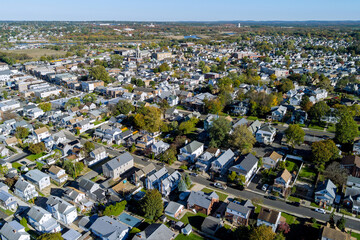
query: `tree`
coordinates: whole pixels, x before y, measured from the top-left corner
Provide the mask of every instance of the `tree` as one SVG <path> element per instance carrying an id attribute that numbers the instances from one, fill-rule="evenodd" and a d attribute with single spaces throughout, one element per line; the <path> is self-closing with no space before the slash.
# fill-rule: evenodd
<path id="1" fill-rule="evenodd" d="M 116 116 L 120 114 L 124 114 L 127 115 L 131 112 L 135 110 L 135 107 L 129 102 L 125 100 L 120 100 L 115 106 L 112 112 L 114 116 Z"/>
<path id="2" fill-rule="evenodd" d="M 4 111 L 6 112 L 2 112 L 2 120 L 5 121 L 12 119 L 15 119 L 19 116 L 15 113 L 10 111 Z"/>
<path id="3" fill-rule="evenodd" d="M 220 99 L 216 98 L 217 99 L 209 100 L 205 99 L 204 101 L 204 105 L 205 109 L 208 113 L 215 114 L 220 114 L 223 109 L 223 107 L 221 103 Z"/>
<path id="4" fill-rule="evenodd" d="M 94 66 L 96 67 L 92 67 L 89 72 L 89 77 L 95 80 L 101 80 L 105 83 L 107 84 L 111 82 L 110 76 L 109 75 L 104 66 Z"/>
<path id="5" fill-rule="evenodd" d="M 254 144 L 255 144 L 256 140 L 254 136 L 250 131 L 245 124 L 235 127 L 234 131 L 233 132 L 230 136 L 229 142 L 231 147 L 238 150 L 243 154 L 247 154 L 247 153 L 251 152 L 252 149 Z"/>
<path id="6" fill-rule="evenodd" d="M 38 106 L 39 108 L 45 112 L 51 111 L 52 107 L 52 106 L 51 102 L 47 102 L 45 103 L 40 103 Z"/>
<path id="7" fill-rule="evenodd" d="M 323 170 L 325 167 L 325 165 L 328 161 L 336 159 L 339 155 L 339 150 L 332 139 L 327 139 L 326 140 L 322 140 L 317 142 L 314 142 L 311 147 L 312 150 L 313 160 L 320 170 Z"/>
<path id="8" fill-rule="evenodd" d="M 183 122 L 179 125 L 179 130 L 184 134 L 188 134 L 194 132 L 196 129 L 196 124 L 198 123 L 199 119 L 193 117 L 193 118 L 190 119 L 190 120 Z"/>
<path id="9" fill-rule="evenodd" d="M 334 215 L 334 212 L 330 212 L 332 213 L 329 215 L 329 221 L 328 222 L 333 229 L 335 225 Z"/>
<path id="10" fill-rule="evenodd" d="M 289 79 L 283 79 L 282 78 L 281 83 L 279 86 L 279 91 L 283 93 L 287 92 L 292 89 L 294 89 L 294 85 L 292 81 Z"/>
<path id="11" fill-rule="evenodd" d="M 110 205 L 106 207 L 103 213 L 103 215 L 108 216 L 117 216 L 121 214 L 124 211 L 127 204 L 127 201 L 123 200 L 123 201 L 115 203 L 114 205 Z"/>
<path id="12" fill-rule="evenodd" d="M 88 93 L 90 94 L 86 94 L 82 99 L 82 100 L 85 104 L 88 103 L 95 103 L 97 99 L 97 98 L 96 94 L 92 93 Z"/>
<path id="13" fill-rule="evenodd" d="M 162 124 L 161 115 L 161 110 L 155 107 L 144 107 L 143 109 L 144 113 L 139 113 L 135 115 L 134 120 L 136 127 L 146 130 L 151 133 L 160 131 L 160 128 L 163 123 Z"/>
<path id="14" fill-rule="evenodd" d="M 229 133 L 230 129 L 231 129 L 231 125 L 230 121 L 223 117 L 220 117 L 214 120 L 213 120 L 210 128 L 209 131 L 210 138 L 214 145 L 214 147 L 226 146 Z"/>
<path id="15" fill-rule="evenodd" d="M 57 233 L 45 233 L 41 235 L 36 239 L 38 240 L 64 240 L 64 239 L 61 234 L 60 232 L 55 232 Z"/>
<path id="16" fill-rule="evenodd" d="M 304 95 L 302 98 L 301 103 L 300 101 L 300 105 L 301 109 L 305 111 L 306 112 L 308 112 L 311 108 L 313 105 L 313 103 L 312 103 L 307 95 Z"/>
<path id="17" fill-rule="evenodd" d="M 87 152 L 90 152 L 94 150 L 95 148 L 95 146 L 93 142 L 88 141 L 84 143 L 84 147 Z"/>
<path id="18" fill-rule="evenodd" d="M 181 178 L 179 183 L 178 186 L 178 190 L 179 192 L 183 192 L 187 191 L 187 187 L 184 179 L 182 178 Z"/>
<path id="19" fill-rule="evenodd" d="M 159 158 L 160 160 L 169 164 L 170 165 L 172 164 L 177 160 L 176 155 L 177 151 L 176 153 L 176 149 L 175 147 L 171 147 L 168 149 L 163 153 L 161 155 Z"/>
<path id="20" fill-rule="evenodd" d="M 285 134 L 287 141 L 291 146 L 293 148 L 296 146 L 294 145 L 299 145 L 303 143 L 304 141 L 305 133 L 303 129 L 297 124 L 290 124 L 288 128 L 285 130 Z"/>
<path id="21" fill-rule="evenodd" d="M 149 219 L 154 220 L 160 217 L 163 213 L 164 208 L 163 207 L 163 203 L 161 194 L 158 190 L 154 189 L 150 190 L 147 190 L 145 196 L 141 202 L 141 210 L 144 216 Z"/>
<path id="22" fill-rule="evenodd" d="M 33 154 L 38 154 L 44 152 L 46 149 L 44 142 L 39 142 L 41 143 L 32 144 L 32 142 L 29 146 L 29 151 Z"/>
<path id="23" fill-rule="evenodd" d="M 28 128 L 24 127 L 17 127 L 15 132 L 15 136 L 19 139 L 24 139 L 29 135 L 29 131 Z"/>
<path id="24" fill-rule="evenodd" d="M 337 221 L 336 226 L 342 231 L 346 230 L 345 229 L 345 225 L 346 221 L 344 217 L 344 215 Z"/>
<path id="25" fill-rule="evenodd" d="M 334 162 L 327 166 L 326 168 L 323 174 L 324 174 L 325 178 L 327 178 L 331 180 L 334 183 L 339 186 L 343 186 L 346 183 L 348 175 L 348 170 L 344 168 L 338 162 Z"/>
<path id="26" fill-rule="evenodd" d="M 249 240 L 272 240 L 275 238 L 276 234 L 273 232 L 271 227 L 263 225 L 256 227 L 251 231 L 249 238 Z"/>
<path id="27" fill-rule="evenodd" d="M 191 187 L 192 183 L 191 179 L 188 173 L 185 173 L 184 177 L 185 183 L 188 189 Z"/>
<path id="28" fill-rule="evenodd" d="M 4 99 L 8 99 L 8 91 L 4 90 L 2 93 L 2 95 Z"/>
<path id="29" fill-rule="evenodd" d="M 233 234 L 234 235 L 234 239 L 237 240 L 247 240 L 249 239 L 250 231 L 250 227 L 248 226 L 240 226 L 237 228 L 236 229 Z"/>
<path id="30" fill-rule="evenodd" d="M 66 103 L 64 107 L 66 108 L 64 109 L 67 109 L 79 106 L 81 103 L 79 98 L 75 97 L 70 99 L 69 99 Z"/>
<path id="31" fill-rule="evenodd" d="M 25 230 L 26 232 L 30 230 L 29 229 L 27 221 L 25 217 L 24 217 L 20 220 L 20 224 L 25 227 Z"/>
<path id="32" fill-rule="evenodd" d="M 353 117 L 350 113 L 344 113 L 342 114 L 341 114 L 339 122 L 335 125 L 336 130 L 335 131 L 335 139 L 341 144 L 346 144 L 351 143 L 353 142 L 355 137 L 359 135 L 358 127 L 356 122 Z"/>
<path id="33" fill-rule="evenodd" d="M 290 232 L 290 228 L 289 224 L 285 222 L 281 222 L 278 226 L 278 231 L 282 232 L 282 233 L 286 234 Z"/>
<path id="34" fill-rule="evenodd" d="M 327 114 L 330 110 L 330 107 L 323 101 L 319 101 L 321 102 L 318 102 L 314 105 L 313 105 L 309 111 L 309 114 L 311 118 L 319 122 L 320 122 L 321 118 Z"/>

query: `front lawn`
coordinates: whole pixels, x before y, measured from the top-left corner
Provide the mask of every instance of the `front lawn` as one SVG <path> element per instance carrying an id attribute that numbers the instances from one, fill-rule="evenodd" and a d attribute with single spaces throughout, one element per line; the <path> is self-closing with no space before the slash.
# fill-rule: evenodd
<path id="1" fill-rule="evenodd" d="M 294 202 L 300 202 L 300 199 L 296 197 L 290 196 L 286 199 L 289 201 Z"/>
<path id="2" fill-rule="evenodd" d="M 215 191 L 218 196 L 219 196 L 219 200 L 222 201 L 223 201 L 229 196 L 225 194 L 217 191 Z M 200 191 L 203 191 L 205 193 L 209 193 L 214 192 L 214 190 L 208 188 L 204 188 Z"/>
<path id="3" fill-rule="evenodd" d="M 12 212 L 12 211 L 1 208 L 0 209 L 1 211 L 8 215 L 9 215 L 9 216 L 14 214 L 14 212 Z"/>
<path id="4" fill-rule="evenodd" d="M 336 129 L 334 124 L 329 124 L 327 128 L 327 131 L 332 133 L 336 133 L 335 132 Z"/>
<path id="5" fill-rule="evenodd" d="M 187 236 L 182 234 L 178 234 L 176 238 L 174 239 L 177 240 L 203 240 L 204 238 L 200 236 L 193 233 L 191 233 Z"/>
<path id="6" fill-rule="evenodd" d="M 360 240 L 360 234 L 359 233 L 351 232 L 351 236 L 357 238 L 355 239 Z M 350 233 L 350 232 L 351 231 L 347 232 Z"/>
<path id="7" fill-rule="evenodd" d="M 19 170 L 22 165 L 23 164 L 21 164 L 17 162 L 13 162 L 12 165 L 12 167 Z"/>
<path id="8" fill-rule="evenodd" d="M 290 225 L 294 224 L 298 224 L 300 223 L 295 216 L 285 213 L 282 212 L 281 215 L 283 217 L 286 219 L 286 223 L 288 223 Z"/>
<path id="9" fill-rule="evenodd" d="M 39 158 L 45 156 L 46 154 L 47 153 L 43 152 L 38 154 L 33 154 L 26 157 L 28 159 L 32 161 L 34 161 Z"/>
<path id="10" fill-rule="evenodd" d="M 186 225 L 187 224 L 189 224 L 196 230 L 200 229 L 202 224 L 204 220 L 207 216 L 205 214 L 199 213 L 195 214 L 195 213 L 188 212 L 179 220 L 182 222 Z"/>

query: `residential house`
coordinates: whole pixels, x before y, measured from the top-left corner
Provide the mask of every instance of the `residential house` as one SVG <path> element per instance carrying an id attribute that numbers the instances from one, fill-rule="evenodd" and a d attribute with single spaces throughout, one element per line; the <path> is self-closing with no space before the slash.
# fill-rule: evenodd
<path id="1" fill-rule="evenodd" d="M 38 187 L 40 191 L 46 187 L 50 186 L 50 179 L 49 175 L 46 174 L 37 169 L 33 169 L 35 170 L 31 170 L 25 174 L 25 178 L 34 184 Z"/>
<path id="2" fill-rule="evenodd" d="M 33 198 L 38 196 L 38 192 L 36 190 L 35 186 L 28 182 L 20 178 L 16 183 L 14 187 L 14 194 L 19 197 L 26 201 L 28 201 Z"/>
<path id="3" fill-rule="evenodd" d="M 264 155 L 263 160 L 263 167 L 267 169 L 274 168 L 276 167 L 279 162 L 283 160 L 283 156 L 280 154 L 274 151 L 273 152 L 269 152 Z"/>
<path id="4" fill-rule="evenodd" d="M 74 129 L 78 129 L 80 133 L 82 133 L 88 130 L 93 128 L 94 127 L 94 123 L 93 125 L 88 119 L 87 119 L 77 122 L 73 125 L 74 127 Z"/>
<path id="5" fill-rule="evenodd" d="M 352 238 L 350 234 L 345 232 L 343 232 L 337 229 L 334 229 L 328 226 L 324 226 L 322 229 L 321 233 L 320 240 L 351 240 Z"/>
<path id="6" fill-rule="evenodd" d="M 27 215 L 28 219 L 28 223 L 37 231 L 41 233 L 53 233 L 61 231 L 61 228 L 58 222 L 53 218 L 49 212 L 38 206 L 32 206 Z"/>
<path id="7" fill-rule="evenodd" d="M 255 120 L 255 121 L 251 123 L 248 127 L 249 131 L 254 134 L 261 128 L 261 122 L 257 120 Z"/>
<path id="8" fill-rule="evenodd" d="M 44 127 L 34 130 L 34 133 L 36 137 L 38 142 L 40 142 L 44 139 L 51 136 L 50 132 L 49 131 L 46 127 Z"/>
<path id="9" fill-rule="evenodd" d="M 296 109 L 298 110 L 294 110 L 292 113 L 290 120 L 292 123 L 301 124 L 305 124 L 306 120 L 307 122 L 308 116 L 307 112 L 304 111 L 300 109 Z"/>
<path id="10" fill-rule="evenodd" d="M 150 175 L 147 176 L 145 180 L 145 185 L 147 189 L 160 189 L 162 181 L 169 176 L 168 171 L 165 167 L 164 167 Z"/>
<path id="11" fill-rule="evenodd" d="M 0 205 L 3 209 L 13 211 L 11 212 L 15 212 L 17 208 L 18 205 L 16 199 L 13 195 L 2 189 L 0 189 Z"/>
<path id="12" fill-rule="evenodd" d="M 250 200 L 245 200 L 247 201 L 239 202 L 235 201 L 233 202 L 229 202 L 229 203 L 226 209 L 225 215 L 225 219 L 236 225 L 242 225 L 247 226 L 249 218 L 252 212 L 255 208 L 253 204 L 252 204 Z"/>
<path id="13" fill-rule="evenodd" d="M 282 120 L 284 117 L 287 111 L 287 108 L 284 106 L 280 106 L 278 107 L 272 111 L 271 116 L 272 120 L 277 121 L 282 121 Z"/>
<path id="14" fill-rule="evenodd" d="M 58 184 L 60 185 L 64 183 L 68 180 L 68 176 L 65 171 L 65 170 L 57 166 L 53 165 L 49 168 L 49 174 L 50 178 Z"/>
<path id="15" fill-rule="evenodd" d="M 134 165 L 134 159 L 132 155 L 130 153 L 126 152 L 102 165 L 102 168 L 104 176 L 112 178 L 112 179 L 116 179 L 120 178 L 120 175 L 132 168 Z"/>
<path id="16" fill-rule="evenodd" d="M 71 228 L 70 228 L 66 233 L 62 234 L 62 236 L 64 240 L 79 240 L 82 236 L 82 234 L 75 230 Z"/>
<path id="17" fill-rule="evenodd" d="M 146 134 L 137 139 L 136 144 L 137 147 L 141 149 L 145 149 L 149 147 L 156 142 L 155 138 L 149 135 L 150 134 Z"/>
<path id="18" fill-rule="evenodd" d="M 267 144 L 272 144 L 273 140 L 274 141 L 276 133 L 276 128 L 275 128 L 270 125 L 264 125 L 258 130 L 257 131 L 255 135 L 256 139 L 257 142 Z"/>
<path id="19" fill-rule="evenodd" d="M 219 196 L 214 192 L 209 193 L 205 193 L 201 191 L 196 192 L 192 190 L 187 200 L 187 208 L 190 209 L 194 209 L 196 212 L 200 212 L 204 214 L 209 215 L 211 212 L 215 203 L 219 202 Z"/>
<path id="20" fill-rule="evenodd" d="M 9 155 L 9 150 L 4 144 L 0 144 L 0 156 L 3 157 L 8 157 Z"/>
<path id="21" fill-rule="evenodd" d="M 346 155 L 348 156 L 344 156 L 341 161 L 341 165 L 349 171 L 350 175 L 351 175 L 354 177 L 360 177 L 360 157 L 355 155 Z"/>
<path id="22" fill-rule="evenodd" d="M 14 220 L 10 222 L 6 222 L 1 229 L 0 232 L 1 239 L 6 240 L 30 240 L 30 234 L 25 231 L 25 227 L 18 222 Z"/>
<path id="23" fill-rule="evenodd" d="M 355 141 L 353 147 L 353 153 L 357 155 L 360 155 L 360 141 L 358 140 L 359 141 Z"/>
<path id="24" fill-rule="evenodd" d="M 91 225 L 90 229 L 92 233 L 98 237 L 103 240 L 121 240 L 125 239 L 128 235 L 129 231 L 129 227 L 123 224 L 119 221 L 114 219 L 107 216 L 103 216 L 96 219 L 96 221 Z"/>
<path id="25" fill-rule="evenodd" d="M 343 203 L 347 208 L 351 209 L 353 213 L 358 214 L 360 213 L 360 188 L 352 187 L 347 187 L 344 196 Z"/>
<path id="26" fill-rule="evenodd" d="M 88 158 L 84 159 L 84 161 L 87 166 L 91 166 L 103 160 L 107 157 L 107 153 L 105 148 L 102 146 L 95 149 L 96 150 L 91 151 Z"/>
<path id="27" fill-rule="evenodd" d="M 71 224 L 77 217 L 77 210 L 75 206 L 58 197 L 54 196 L 50 195 L 52 196 L 49 196 L 47 202 L 46 201 L 47 210 L 51 213 L 54 218 L 66 224 Z"/>
<path id="28" fill-rule="evenodd" d="M 225 174 L 228 170 L 229 167 L 234 164 L 235 159 L 235 155 L 231 149 L 229 149 L 222 154 L 214 161 L 211 164 L 211 170 L 215 172 L 217 172 L 221 174 Z"/>
<path id="29" fill-rule="evenodd" d="M 252 154 L 250 153 L 244 157 L 240 163 L 231 167 L 230 166 L 229 172 L 233 172 L 233 171 L 239 175 L 243 175 L 245 178 L 245 183 L 249 183 L 249 181 L 254 173 L 256 172 L 259 159 Z"/>
<path id="30" fill-rule="evenodd" d="M 68 187 L 65 189 L 64 198 L 65 200 L 73 204 L 80 209 L 81 212 L 85 212 L 91 210 L 94 204 L 94 202 L 90 201 L 86 196 L 84 192 L 78 190 L 72 187 Z"/>
<path id="31" fill-rule="evenodd" d="M 320 206 L 325 205 L 332 205 L 334 201 L 336 196 L 337 188 L 333 182 L 329 179 L 328 179 L 323 182 L 319 183 L 317 188 L 315 191 L 315 202 L 319 204 Z"/>
<path id="32" fill-rule="evenodd" d="M 274 232 L 275 232 L 277 228 L 280 221 L 281 213 L 281 212 L 274 210 L 262 207 L 258 216 L 257 222 L 257 226 L 265 225 L 271 227 L 273 231 Z"/>
<path id="33" fill-rule="evenodd" d="M 216 148 L 208 148 L 203 154 L 199 156 L 195 165 L 198 170 L 202 171 L 206 171 L 211 167 L 211 163 L 220 155 L 220 149 Z"/>
<path id="34" fill-rule="evenodd" d="M 150 225 L 145 229 L 145 230 L 135 234 L 135 236 L 131 239 L 134 240 L 174 240 L 176 236 L 176 234 L 163 224 L 158 223 L 154 223 Z"/>
<path id="35" fill-rule="evenodd" d="M 151 150 L 154 154 L 156 156 L 164 152 L 168 149 L 169 149 L 170 145 L 171 144 L 165 143 L 165 142 L 162 141 L 162 140 L 152 144 L 151 146 Z"/>
<path id="36" fill-rule="evenodd" d="M 222 221 L 220 218 L 216 218 L 212 216 L 207 216 L 204 220 L 202 224 L 201 225 L 201 231 L 207 234 L 212 235 L 214 236 L 217 230 L 221 228 L 223 225 Z"/>
<path id="37" fill-rule="evenodd" d="M 274 181 L 273 192 L 274 190 L 284 195 L 286 194 L 286 191 L 290 185 L 291 179 L 292 179 L 292 175 L 290 173 L 287 169 L 285 169 L 281 171 L 275 179 Z"/>
<path id="38" fill-rule="evenodd" d="M 152 174 L 156 172 L 156 168 L 154 164 L 153 163 L 149 163 L 149 164 L 134 173 L 132 179 L 133 183 L 137 185 L 137 186 L 140 185 L 141 182 L 144 181 L 147 176 Z"/>
<path id="39" fill-rule="evenodd" d="M 173 201 L 170 201 L 166 207 L 164 211 L 165 214 L 173 218 L 174 218 L 178 219 L 181 213 L 184 209 L 185 208 L 184 205 L 181 204 Z"/>
<path id="40" fill-rule="evenodd" d="M 87 179 L 81 178 L 80 182 L 79 183 L 79 190 L 83 192 L 91 199 L 95 201 L 102 202 L 104 202 L 106 199 L 106 192 L 100 186 L 100 185 L 92 181 Z"/>
<path id="41" fill-rule="evenodd" d="M 360 188 L 360 178 L 357 178 L 352 176 L 348 176 L 346 185 L 350 187 L 353 187 Z"/>
<path id="42" fill-rule="evenodd" d="M 159 189 L 160 193 L 162 193 L 163 196 L 168 196 L 172 191 L 176 189 L 181 179 L 181 174 L 176 170 L 171 174 L 161 181 L 158 191 Z"/>
<path id="43" fill-rule="evenodd" d="M 204 150 L 204 144 L 200 142 L 196 141 L 192 141 L 192 142 L 186 145 L 182 148 L 180 149 L 180 153 L 178 156 L 178 160 L 181 161 L 185 161 L 187 160 L 191 162 L 195 162 L 193 161 L 202 154 Z"/>

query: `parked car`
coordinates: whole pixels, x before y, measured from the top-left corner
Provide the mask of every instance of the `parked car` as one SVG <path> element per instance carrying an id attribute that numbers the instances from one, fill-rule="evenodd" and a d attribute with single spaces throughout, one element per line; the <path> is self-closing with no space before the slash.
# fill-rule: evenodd
<path id="1" fill-rule="evenodd" d="M 290 204 L 294 206 L 299 207 L 300 205 L 300 203 L 298 202 L 291 202 Z"/>
<path id="2" fill-rule="evenodd" d="M 227 189 L 227 186 L 222 184 L 218 182 L 216 182 L 215 184 L 214 182 L 214 187 L 215 187 L 225 190 Z"/>
<path id="3" fill-rule="evenodd" d="M 277 200 L 277 197 L 270 195 L 269 196 L 265 196 L 265 198 L 272 200 Z"/>
<path id="4" fill-rule="evenodd" d="M 199 175 L 195 173 L 190 173 L 191 176 L 197 177 Z"/>
<path id="5" fill-rule="evenodd" d="M 267 190 L 269 186 L 268 184 L 264 184 L 262 187 L 263 192 L 264 191 L 268 191 Z"/>
<path id="6" fill-rule="evenodd" d="M 320 208 L 316 208 L 315 211 L 323 214 L 326 214 L 326 211 L 325 210 Z"/>
<path id="7" fill-rule="evenodd" d="M 162 166 L 166 165 L 165 164 L 161 162 L 160 162 L 158 163 L 157 164 L 157 165 Z"/>

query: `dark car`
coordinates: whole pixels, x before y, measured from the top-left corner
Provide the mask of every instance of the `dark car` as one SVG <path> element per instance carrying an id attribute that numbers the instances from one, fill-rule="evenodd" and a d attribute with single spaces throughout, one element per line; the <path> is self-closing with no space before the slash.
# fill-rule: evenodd
<path id="1" fill-rule="evenodd" d="M 157 164 L 157 165 L 162 166 L 166 165 L 165 164 L 161 162 L 160 162 L 158 163 Z"/>
<path id="2" fill-rule="evenodd" d="M 298 207 L 300 206 L 300 203 L 298 202 L 292 202 L 292 205 Z"/>
<path id="3" fill-rule="evenodd" d="M 264 196 L 268 199 L 272 200 L 276 200 L 278 199 L 274 196 L 270 195 L 271 196 Z"/>

